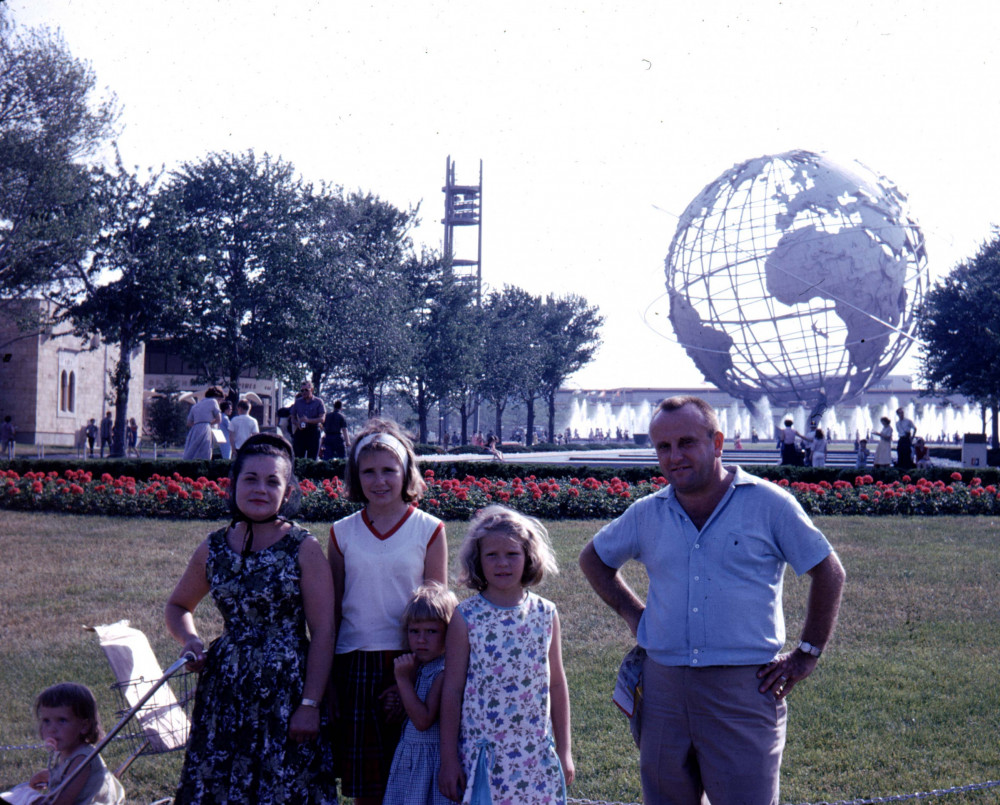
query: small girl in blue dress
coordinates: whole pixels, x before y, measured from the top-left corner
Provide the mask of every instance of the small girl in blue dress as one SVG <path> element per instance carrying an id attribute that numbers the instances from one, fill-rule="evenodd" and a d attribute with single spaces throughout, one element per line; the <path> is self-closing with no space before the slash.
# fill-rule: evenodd
<path id="1" fill-rule="evenodd" d="M 438 720 L 443 680 L 445 641 L 447 626 L 458 603 L 457 597 L 440 583 L 430 583 L 417 588 L 405 611 L 403 619 L 410 652 L 395 659 L 394 672 L 400 698 L 408 718 L 393 759 L 383 805 L 449 805 L 438 786 L 438 774 L 440 766 L 440 729 Z"/>

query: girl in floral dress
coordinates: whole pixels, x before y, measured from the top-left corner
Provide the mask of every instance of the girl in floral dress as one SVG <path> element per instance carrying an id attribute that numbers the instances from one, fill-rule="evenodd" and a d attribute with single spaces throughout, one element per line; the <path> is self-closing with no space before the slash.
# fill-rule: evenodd
<path id="1" fill-rule="evenodd" d="M 236 802 L 252 805 L 331 805 L 337 801 L 327 742 L 320 741 L 320 705 L 331 665 L 333 648 L 333 582 L 321 545 L 311 534 L 280 515 L 290 514 L 298 494 L 291 446 L 280 436 L 259 433 L 244 441 L 231 468 L 230 498 L 234 521 L 211 535 L 197 548 L 166 606 L 166 623 L 171 634 L 197 659 L 188 666 L 201 672 L 194 709 L 192 732 L 174 802 L 178 805 Z M 206 650 L 192 618 L 197 604 L 210 593 L 225 619 L 225 632 Z"/>
<path id="2" fill-rule="evenodd" d="M 545 528 L 538 521 L 501 506 L 491 506 L 479 512 L 471 522 L 460 552 L 460 582 L 480 593 L 461 602 L 449 626 L 446 642 L 445 677 L 441 708 L 441 790 L 448 798 L 471 805 L 556 805 L 566 802 L 566 785 L 573 781 L 574 771 L 571 749 L 569 696 L 561 655 L 559 619 L 554 604 L 525 589 L 558 571 Z"/>

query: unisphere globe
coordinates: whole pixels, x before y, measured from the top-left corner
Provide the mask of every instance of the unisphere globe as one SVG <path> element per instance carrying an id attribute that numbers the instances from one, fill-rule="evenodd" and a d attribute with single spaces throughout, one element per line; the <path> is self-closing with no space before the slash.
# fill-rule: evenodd
<path id="1" fill-rule="evenodd" d="M 780 406 L 804 405 L 815 413 L 856 396 L 889 373 L 911 345 L 917 311 L 929 282 L 923 235 L 908 211 L 906 198 L 891 182 L 857 162 L 841 165 L 824 155 L 799 150 L 740 162 L 706 187 L 682 214 L 665 263 L 671 322 L 679 340 L 709 382 L 751 405 L 765 396 Z"/>

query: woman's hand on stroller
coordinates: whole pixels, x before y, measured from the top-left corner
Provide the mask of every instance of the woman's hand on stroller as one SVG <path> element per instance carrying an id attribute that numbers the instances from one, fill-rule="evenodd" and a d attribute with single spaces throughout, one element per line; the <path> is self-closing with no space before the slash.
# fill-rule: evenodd
<path id="1" fill-rule="evenodd" d="M 199 637 L 192 637 L 184 645 L 183 655 L 189 655 L 193 657 L 186 665 L 187 670 L 194 672 L 199 672 L 204 666 L 206 659 L 206 655 L 203 642 Z"/>

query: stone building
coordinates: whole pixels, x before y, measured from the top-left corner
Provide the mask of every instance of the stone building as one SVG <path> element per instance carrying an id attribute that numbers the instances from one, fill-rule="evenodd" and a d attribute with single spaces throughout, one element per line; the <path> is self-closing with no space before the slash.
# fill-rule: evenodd
<path id="1" fill-rule="evenodd" d="M 178 399 L 181 403 L 192 404 L 202 397 L 210 384 L 196 382 L 199 371 L 198 367 L 182 359 L 168 340 L 155 340 L 146 344 L 144 367 L 144 389 L 147 400 L 167 389 L 180 392 Z M 261 427 L 273 425 L 275 421 L 275 411 L 280 407 L 283 389 L 281 383 L 274 378 L 261 377 L 252 368 L 240 380 L 240 397 L 251 404 L 251 415 L 257 419 Z M 219 384 L 227 394 L 229 390 L 225 384 Z"/>
<path id="2" fill-rule="evenodd" d="M 33 332 L 21 331 L 16 320 L 25 314 L 37 313 L 44 301 L 30 300 L 22 303 L 18 309 L 0 317 L 0 420 L 10 414 L 17 431 L 17 444 L 36 446 L 40 454 L 47 447 L 79 447 L 87 421 L 93 417 L 98 424 L 106 411 L 113 410 L 110 400 L 113 392 L 109 375 L 117 363 L 118 351 L 116 347 L 102 344 L 96 336 L 83 339 L 73 335 L 68 324 Z M 139 347 L 132 355 L 132 376 L 127 416 L 142 422 L 143 400 L 143 348 Z"/>

